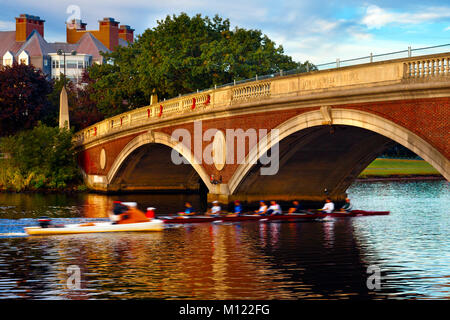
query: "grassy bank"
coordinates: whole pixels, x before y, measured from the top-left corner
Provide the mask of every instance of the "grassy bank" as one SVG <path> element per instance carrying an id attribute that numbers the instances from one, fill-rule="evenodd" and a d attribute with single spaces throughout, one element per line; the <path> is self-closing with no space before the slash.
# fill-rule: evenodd
<path id="1" fill-rule="evenodd" d="M 386 177 L 396 177 L 419 176 L 440 176 L 439 172 L 427 162 L 423 160 L 397 159 L 391 159 L 379 158 L 374 161 L 360 174 L 359 178 Z"/>

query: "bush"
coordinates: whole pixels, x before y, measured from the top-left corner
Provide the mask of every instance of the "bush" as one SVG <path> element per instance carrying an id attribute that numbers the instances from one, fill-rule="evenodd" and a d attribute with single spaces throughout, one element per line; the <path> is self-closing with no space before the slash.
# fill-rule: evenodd
<path id="1" fill-rule="evenodd" d="M 17 191 L 26 190 L 32 190 L 44 188 L 65 188 L 69 185 L 81 181 L 75 158 L 75 153 L 72 141 L 72 134 L 69 130 L 50 127 L 40 124 L 31 130 L 21 132 L 16 135 L 0 139 L 0 148 L 1 152 L 8 154 L 8 159 L 2 159 L 2 165 L 0 171 L 0 186 L 4 189 L 13 189 Z"/>

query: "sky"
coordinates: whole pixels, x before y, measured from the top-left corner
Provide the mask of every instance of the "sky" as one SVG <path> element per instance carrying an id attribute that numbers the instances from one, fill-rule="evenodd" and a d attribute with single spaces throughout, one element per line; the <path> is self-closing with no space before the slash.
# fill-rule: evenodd
<path id="1" fill-rule="evenodd" d="M 22 13 L 36 15 L 45 20 L 45 39 L 50 42 L 65 42 L 65 21 L 70 17 L 75 15 L 87 23 L 87 30 L 98 30 L 98 21 L 105 17 L 113 17 L 122 24 L 126 24 L 135 29 L 135 35 L 141 34 L 145 29 L 155 27 L 158 20 L 162 20 L 168 15 L 177 15 L 184 12 L 192 16 L 199 13 L 211 17 L 217 14 L 223 18 L 228 18 L 233 28 L 237 26 L 248 29 L 259 29 L 278 45 L 282 45 L 285 53 L 293 57 L 295 61 L 303 62 L 307 60 L 317 64 L 366 56 L 371 53 L 378 54 L 408 49 L 408 46 L 419 48 L 450 43 L 450 1 L 420 0 L 381 1 L 331 0 L 273 0 L 269 1 L 257 0 L 126 0 L 32 0 L 0 0 L 0 31 L 15 30 L 15 17 Z M 450 47 L 441 50 L 450 51 Z"/>

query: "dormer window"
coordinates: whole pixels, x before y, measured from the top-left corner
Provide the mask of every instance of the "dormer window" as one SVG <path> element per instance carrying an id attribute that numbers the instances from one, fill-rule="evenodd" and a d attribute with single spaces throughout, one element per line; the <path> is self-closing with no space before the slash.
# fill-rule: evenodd
<path id="1" fill-rule="evenodd" d="M 28 65 L 29 63 L 29 56 L 27 52 L 26 51 L 22 51 L 19 56 L 18 59 L 19 63 L 22 64 Z"/>
<path id="2" fill-rule="evenodd" d="M 8 51 L 3 55 L 3 59 L 2 64 L 5 66 L 12 66 L 14 61 L 14 57 L 12 53 L 9 51 Z"/>

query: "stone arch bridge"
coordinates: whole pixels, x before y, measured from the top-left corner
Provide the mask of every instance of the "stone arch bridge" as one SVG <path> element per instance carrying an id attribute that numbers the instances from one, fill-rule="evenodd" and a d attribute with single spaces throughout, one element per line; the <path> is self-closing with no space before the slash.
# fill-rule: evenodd
<path id="1" fill-rule="evenodd" d="M 198 190 L 202 184 L 208 189 L 208 200 L 217 199 L 225 203 L 234 200 L 281 199 L 323 200 L 325 188 L 333 199 L 341 200 L 350 184 L 384 149 L 394 141 L 410 149 L 431 164 L 449 181 L 450 175 L 450 53 L 387 61 L 272 78 L 187 95 L 130 111 L 95 124 L 76 134 L 78 161 L 89 187 L 99 191 L 180 190 Z M 262 170 L 272 168 L 276 173 L 263 175 Z M 205 154 L 213 156 L 213 163 L 204 158 Z M 242 135 L 228 136 L 229 131 Z"/>

